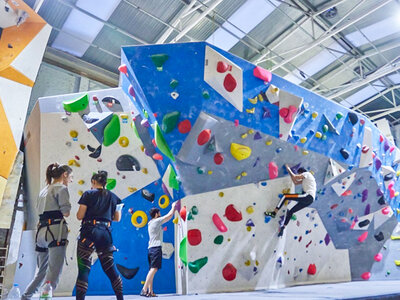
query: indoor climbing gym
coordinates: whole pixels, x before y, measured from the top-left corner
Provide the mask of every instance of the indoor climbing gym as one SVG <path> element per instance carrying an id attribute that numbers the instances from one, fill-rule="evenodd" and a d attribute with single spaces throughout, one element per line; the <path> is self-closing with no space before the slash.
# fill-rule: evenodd
<path id="1" fill-rule="evenodd" d="M 6 300 L 123 300 L 159 297 L 166 300 L 339 299 L 400 299 L 400 0 L 0 0 L 0 298 Z"/>

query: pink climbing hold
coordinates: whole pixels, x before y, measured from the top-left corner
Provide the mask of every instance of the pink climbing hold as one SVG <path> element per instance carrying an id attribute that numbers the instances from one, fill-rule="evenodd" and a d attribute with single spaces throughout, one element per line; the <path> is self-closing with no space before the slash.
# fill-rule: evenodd
<path id="1" fill-rule="evenodd" d="M 135 93 L 134 89 L 132 85 L 129 85 L 128 91 L 130 95 L 134 98 L 135 98 Z"/>
<path id="2" fill-rule="evenodd" d="M 227 206 L 225 210 L 225 217 L 230 221 L 234 222 L 241 221 L 242 219 L 242 213 L 232 204 L 231 204 Z"/>
<path id="3" fill-rule="evenodd" d="M 182 206 L 184 207 L 181 207 L 180 212 L 180 216 L 185 222 L 186 220 L 186 206 Z"/>
<path id="4" fill-rule="evenodd" d="M 270 162 L 268 166 L 269 172 L 269 177 L 270 179 L 274 179 L 274 178 L 278 177 L 278 167 L 276 163 L 274 162 Z"/>
<path id="5" fill-rule="evenodd" d="M 283 118 L 285 123 L 289 124 L 293 122 L 294 117 L 295 113 L 296 115 L 297 109 L 295 106 L 291 105 L 287 108 L 281 108 L 279 112 L 279 115 Z"/>
<path id="6" fill-rule="evenodd" d="M 390 213 L 390 209 L 388 205 L 387 207 L 385 207 L 381 210 L 382 214 L 387 215 Z"/>
<path id="7" fill-rule="evenodd" d="M 316 265 L 314 264 L 310 264 L 308 268 L 307 273 L 310 275 L 315 275 L 317 270 L 316 267 Z"/>
<path id="8" fill-rule="evenodd" d="M 379 139 L 381 143 L 384 141 L 384 138 L 381 134 L 379 138 Z"/>
<path id="9" fill-rule="evenodd" d="M 216 153 L 214 156 L 214 160 L 215 164 L 219 165 L 223 163 L 224 159 L 224 157 L 222 153 Z"/>
<path id="10" fill-rule="evenodd" d="M 186 119 L 186 120 L 181 121 L 178 125 L 178 129 L 180 133 L 185 134 L 189 132 L 190 132 L 191 128 L 191 124 L 189 120 Z"/>
<path id="11" fill-rule="evenodd" d="M 198 134 L 197 142 L 200 146 L 205 144 L 210 140 L 211 136 L 211 130 L 209 129 L 203 129 L 205 130 L 201 131 L 199 135 Z"/>
<path id="12" fill-rule="evenodd" d="M 163 156 L 158 153 L 156 153 L 152 155 L 152 158 L 155 160 L 159 160 L 157 161 L 163 160 Z"/>
<path id="13" fill-rule="evenodd" d="M 190 245 L 195 246 L 200 244 L 202 240 L 202 235 L 200 230 L 196 229 L 192 229 L 188 231 L 187 235 L 188 241 Z"/>
<path id="14" fill-rule="evenodd" d="M 158 147 L 157 146 L 155 139 L 152 139 L 152 143 L 154 147 Z"/>
<path id="15" fill-rule="evenodd" d="M 235 119 L 234 122 L 235 127 L 238 127 L 239 125 L 239 120 L 237 119 Z"/>
<path id="16" fill-rule="evenodd" d="M 361 243 L 365 241 L 368 236 L 368 232 L 365 232 L 358 237 L 358 241 Z"/>
<path id="17" fill-rule="evenodd" d="M 225 280 L 230 281 L 234 280 L 236 277 L 237 271 L 235 267 L 230 263 L 229 263 L 223 268 L 222 273 L 222 274 Z"/>
<path id="18" fill-rule="evenodd" d="M 228 229 L 227 228 L 221 219 L 218 215 L 219 214 L 214 213 L 212 217 L 213 222 L 214 224 L 220 232 L 227 232 Z"/>
<path id="19" fill-rule="evenodd" d="M 253 69 L 253 75 L 258 78 L 264 81 L 265 82 L 271 82 L 272 78 L 272 73 L 269 71 L 261 67 L 257 66 Z"/>
<path id="20" fill-rule="evenodd" d="M 225 73 L 226 71 L 230 71 L 232 70 L 232 66 L 231 66 L 225 62 L 221 61 L 218 61 L 217 66 L 217 72 L 221 73 Z"/>
<path id="21" fill-rule="evenodd" d="M 235 89 L 237 85 L 236 79 L 230 74 L 227 74 L 225 77 L 224 82 L 223 84 L 225 89 L 229 92 L 233 92 Z"/>
<path id="22" fill-rule="evenodd" d="M 366 272 L 362 274 L 361 277 L 361 278 L 365 280 L 369 280 L 371 276 L 371 273 L 370 272 Z"/>
<path id="23" fill-rule="evenodd" d="M 374 257 L 374 260 L 378 262 L 380 262 L 382 260 L 383 256 L 381 253 L 377 253 Z"/>
<path id="24" fill-rule="evenodd" d="M 392 145 L 389 150 L 390 150 L 390 153 L 394 151 L 395 149 L 394 145 L 393 147 Z"/>
<path id="25" fill-rule="evenodd" d="M 126 75 L 127 73 L 127 66 L 124 64 L 123 64 L 119 66 L 118 69 L 120 72 Z"/>

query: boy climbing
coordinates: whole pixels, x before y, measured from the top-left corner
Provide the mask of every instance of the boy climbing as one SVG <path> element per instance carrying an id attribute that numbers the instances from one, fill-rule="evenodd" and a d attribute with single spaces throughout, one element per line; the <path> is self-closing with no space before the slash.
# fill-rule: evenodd
<path id="1" fill-rule="evenodd" d="M 283 196 L 274 210 L 275 211 L 266 211 L 264 215 L 274 218 L 279 210 L 283 205 L 286 200 L 290 200 L 298 202 L 292 209 L 288 209 L 285 216 L 284 223 L 280 228 L 278 235 L 278 237 L 282 237 L 285 227 L 289 222 L 293 214 L 298 211 L 310 205 L 314 201 L 316 192 L 316 184 L 314 176 L 309 172 L 305 168 L 300 167 L 295 175 L 290 168 L 287 164 L 285 166 L 292 180 L 295 185 L 302 184 L 303 194 L 284 194 Z"/>

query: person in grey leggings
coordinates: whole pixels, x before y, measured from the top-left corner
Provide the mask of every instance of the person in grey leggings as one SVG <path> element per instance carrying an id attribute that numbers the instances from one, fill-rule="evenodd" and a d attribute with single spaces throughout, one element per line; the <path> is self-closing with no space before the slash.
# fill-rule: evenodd
<path id="1" fill-rule="evenodd" d="M 64 262 L 67 244 L 68 228 L 64 218 L 69 216 L 71 208 L 71 204 L 69 198 L 68 185 L 72 180 L 72 170 L 69 166 L 53 163 L 47 167 L 46 174 L 46 178 L 47 186 L 41 190 L 38 198 L 36 207 L 39 214 L 39 222 L 36 237 L 36 248 L 38 269 L 33 280 L 30 283 L 24 292 L 21 298 L 23 300 L 29 300 L 36 293 L 44 281 L 50 281 L 53 291 L 57 286 Z"/>

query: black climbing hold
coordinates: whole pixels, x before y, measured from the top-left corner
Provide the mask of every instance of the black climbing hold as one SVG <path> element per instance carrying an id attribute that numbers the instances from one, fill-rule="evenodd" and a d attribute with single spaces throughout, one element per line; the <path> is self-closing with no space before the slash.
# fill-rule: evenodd
<path id="1" fill-rule="evenodd" d="M 389 173 L 384 176 L 384 181 L 389 181 L 393 179 L 393 173 Z"/>
<path id="2" fill-rule="evenodd" d="M 381 241 L 384 240 L 384 236 L 382 232 L 377 233 L 379 234 L 374 235 L 374 236 L 377 241 Z"/>
<path id="3" fill-rule="evenodd" d="M 140 165 L 139 161 L 137 159 L 130 155 L 124 154 L 126 155 L 122 155 L 117 159 L 116 164 L 116 166 L 119 171 L 140 171 L 141 168 Z"/>
<path id="4" fill-rule="evenodd" d="M 98 118 L 92 118 L 85 114 L 83 115 L 82 116 L 83 121 L 87 124 L 91 124 L 99 120 Z"/>
<path id="5" fill-rule="evenodd" d="M 367 218 L 367 220 L 362 221 L 358 223 L 358 226 L 361 228 L 366 226 L 371 223 L 370 222 Z"/>
<path id="6" fill-rule="evenodd" d="M 132 279 L 137 273 L 140 267 L 132 268 L 133 269 L 127 268 L 119 264 L 116 264 L 118 270 L 124 278 L 128 279 Z"/>
<path id="7" fill-rule="evenodd" d="M 148 191 L 149 190 L 143 189 L 141 192 L 142 197 L 147 200 L 151 202 L 153 202 L 155 198 L 155 194 Z"/>
<path id="8" fill-rule="evenodd" d="M 111 96 L 109 96 L 102 99 L 102 103 L 106 106 L 107 106 L 108 109 L 113 112 L 123 112 L 123 109 L 121 104 L 120 101 L 115 98 Z"/>
<path id="9" fill-rule="evenodd" d="M 342 148 L 340 151 L 341 154 L 344 159 L 348 159 L 349 157 L 349 153 L 346 149 Z"/>
<path id="10" fill-rule="evenodd" d="M 378 201 L 378 204 L 383 205 L 387 204 L 386 203 L 385 200 L 383 196 L 381 196 Z"/>
<path id="11" fill-rule="evenodd" d="M 354 125 L 358 122 L 358 117 L 356 113 L 350 112 L 348 114 L 349 119 L 353 126 Z"/>
<path id="12" fill-rule="evenodd" d="M 101 153 L 102 145 L 101 145 L 96 149 L 90 154 L 89 153 L 89 157 L 96 158 L 98 158 L 99 157 Z M 88 146 L 89 148 L 89 145 Z"/>
<path id="13" fill-rule="evenodd" d="M 87 145 L 87 147 L 90 152 L 95 152 L 93 151 L 97 150 L 89 145 Z"/>

